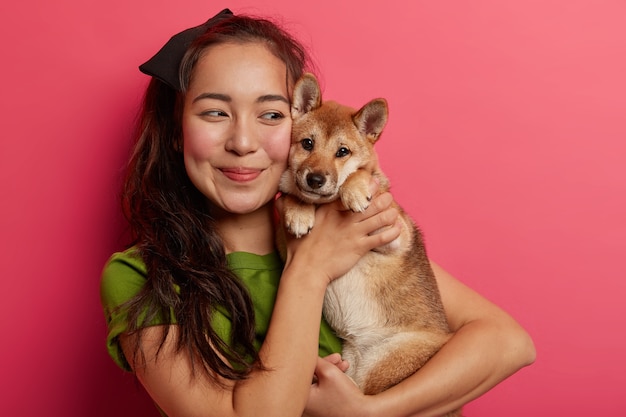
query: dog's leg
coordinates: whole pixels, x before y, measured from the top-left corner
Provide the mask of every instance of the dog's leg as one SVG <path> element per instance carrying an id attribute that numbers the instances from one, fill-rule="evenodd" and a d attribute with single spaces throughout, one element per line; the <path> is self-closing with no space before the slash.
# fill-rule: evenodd
<path id="1" fill-rule="evenodd" d="M 284 216 L 286 229 L 292 234 L 298 238 L 308 234 L 314 225 L 315 217 L 315 205 L 305 203 L 294 197 L 289 195 L 284 195 Z"/>
<path id="2" fill-rule="evenodd" d="M 361 212 L 368 208 L 372 198 L 369 189 L 369 185 L 371 177 L 370 173 L 362 169 L 356 171 L 348 177 L 342 185 L 339 191 L 341 200 L 344 206 L 354 212 Z"/>
<path id="3" fill-rule="evenodd" d="M 441 347 L 449 338 L 447 334 L 417 331 L 417 332 L 398 333 L 369 352 L 370 358 L 363 358 L 364 372 L 357 380 L 361 382 L 364 393 L 371 395 L 376 394 L 398 383 L 423 366 Z M 374 362 L 368 364 L 369 359 Z"/>

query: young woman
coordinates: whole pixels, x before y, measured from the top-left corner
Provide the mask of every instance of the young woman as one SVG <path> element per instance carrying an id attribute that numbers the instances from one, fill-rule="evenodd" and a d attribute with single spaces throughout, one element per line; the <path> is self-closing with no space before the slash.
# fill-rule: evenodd
<path id="1" fill-rule="evenodd" d="M 398 385 L 376 396 L 364 396 L 343 372 L 349 365 L 340 358 L 341 344 L 321 317 L 323 295 L 329 282 L 345 273 L 365 253 L 398 237 L 397 212 L 390 207 L 392 197 L 387 193 L 380 194 L 363 214 L 347 212 L 337 203 L 319 208 L 314 229 L 305 238 L 289 240 L 287 262 L 281 263 L 274 246 L 277 185 L 285 168 L 290 142 L 290 93 L 295 82 L 308 67 L 306 51 L 277 25 L 265 19 L 237 16 L 226 9 L 204 24 L 175 35 L 141 70 L 153 77 L 147 88 L 134 149 L 123 190 L 123 202 L 134 240 L 127 250 L 113 255 L 103 270 L 101 296 L 109 330 L 107 341 L 111 356 L 119 366 L 135 374 L 164 415 L 171 417 L 202 416 L 425 416 L 445 414 L 480 395 L 534 359 L 534 347 L 527 333 L 507 314 L 433 264 L 451 327 L 456 334 L 420 371 Z M 384 233 L 371 233 L 389 225 Z"/>

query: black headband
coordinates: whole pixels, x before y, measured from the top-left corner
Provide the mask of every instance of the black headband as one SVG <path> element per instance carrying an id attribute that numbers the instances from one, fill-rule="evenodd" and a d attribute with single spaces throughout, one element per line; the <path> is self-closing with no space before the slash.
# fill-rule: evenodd
<path id="1" fill-rule="evenodd" d="M 205 23 L 195 27 L 187 29 L 171 37 L 169 41 L 150 59 L 139 67 L 141 72 L 159 79 L 167 84 L 177 91 L 181 91 L 182 87 L 180 83 L 179 72 L 179 68 L 183 57 L 187 49 L 193 41 L 223 19 L 233 16 L 233 13 L 228 9 L 224 9 Z"/>

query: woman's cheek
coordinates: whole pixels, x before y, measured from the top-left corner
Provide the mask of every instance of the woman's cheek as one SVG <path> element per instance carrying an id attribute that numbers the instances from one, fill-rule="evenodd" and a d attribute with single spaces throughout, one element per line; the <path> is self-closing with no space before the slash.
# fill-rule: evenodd
<path id="1" fill-rule="evenodd" d="M 187 126 L 183 126 L 183 145 L 185 154 L 189 157 L 196 159 L 205 159 L 213 153 L 218 141 L 219 133 L 214 131 L 216 129 L 209 130 L 205 125 L 199 124 L 188 124 Z"/>
<path id="2" fill-rule="evenodd" d="M 277 134 L 269 142 L 267 150 L 268 155 L 275 161 L 286 162 L 288 158 L 291 142 L 291 122 L 281 127 L 280 131 L 275 133 Z"/>

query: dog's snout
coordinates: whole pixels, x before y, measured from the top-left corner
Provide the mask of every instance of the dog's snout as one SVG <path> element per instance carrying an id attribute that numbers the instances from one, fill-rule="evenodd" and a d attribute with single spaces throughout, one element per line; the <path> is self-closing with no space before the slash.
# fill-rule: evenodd
<path id="1" fill-rule="evenodd" d="M 325 176 L 317 173 L 311 173 L 307 175 L 306 179 L 308 186 L 312 188 L 313 189 L 318 189 L 322 187 L 325 183 L 326 181 Z"/>

